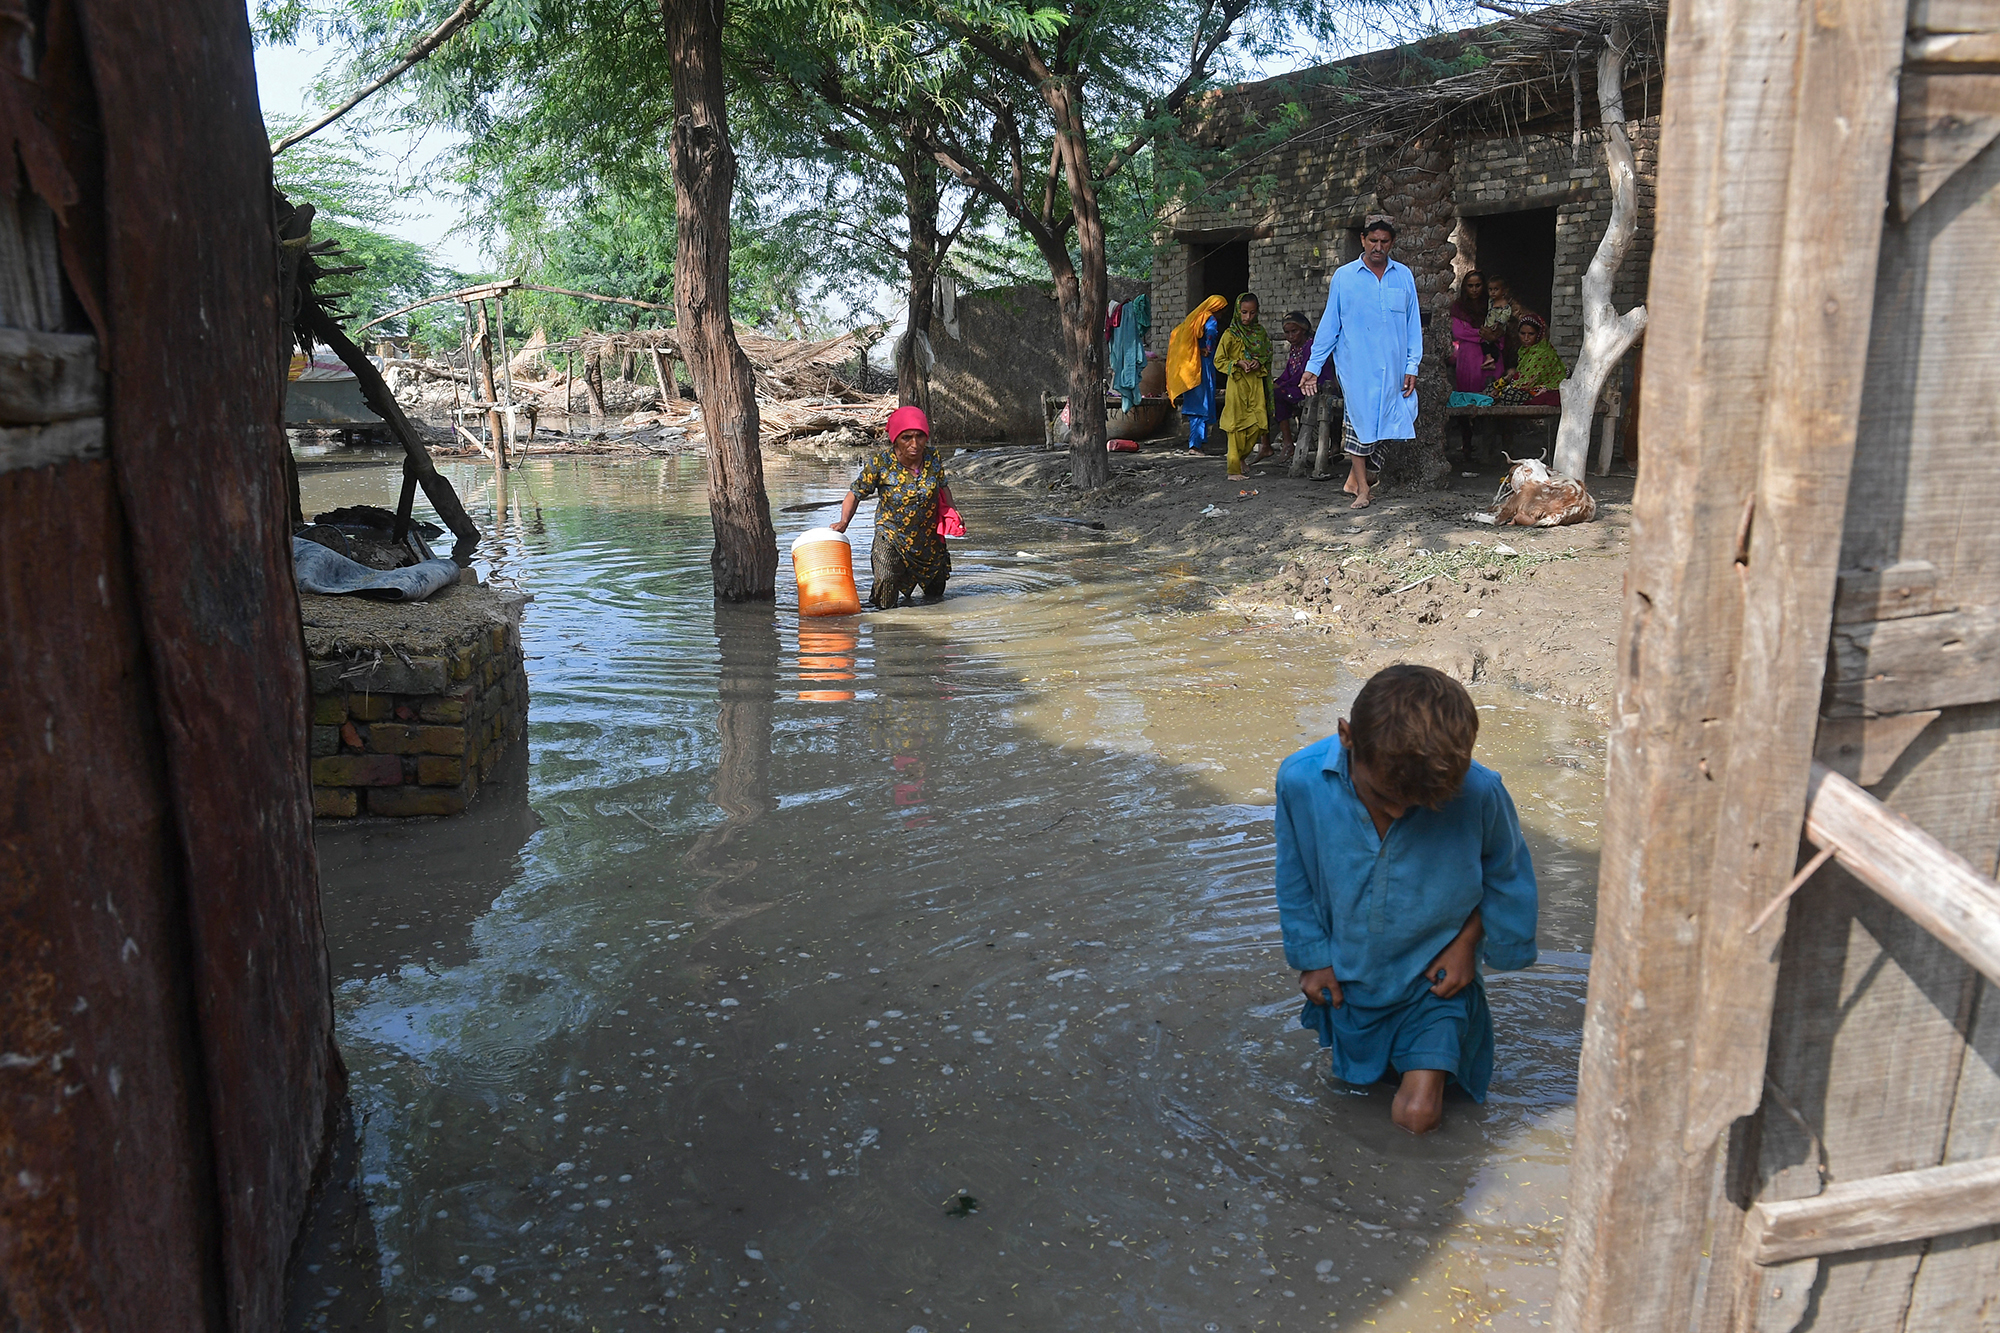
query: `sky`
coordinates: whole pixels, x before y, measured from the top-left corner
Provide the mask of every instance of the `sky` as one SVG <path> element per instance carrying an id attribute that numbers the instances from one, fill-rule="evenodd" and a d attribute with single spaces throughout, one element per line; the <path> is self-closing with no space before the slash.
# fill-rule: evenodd
<path id="1" fill-rule="evenodd" d="M 305 115 L 313 119 L 330 107 L 311 96 L 310 87 L 338 54 L 337 48 L 306 44 L 258 47 L 255 56 L 261 103 L 267 115 Z M 378 229 L 428 247 L 445 263 L 459 271 L 478 272 L 487 268 L 471 236 L 451 234 L 464 215 L 457 202 L 422 189 L 405 200 L 400 218 Z M 453 143 L 443 130 L 420 135 L 395 130 L 361 134 L 362 143 L 394 172 L 398 185 L 411 180 L 422 181 L 435 159 Z M 334 134 L 351 122 L 363 126 L 371 104 L 366 102 L 322 134 Z M 377 96 L 392 97 L 393 88 Z"/>

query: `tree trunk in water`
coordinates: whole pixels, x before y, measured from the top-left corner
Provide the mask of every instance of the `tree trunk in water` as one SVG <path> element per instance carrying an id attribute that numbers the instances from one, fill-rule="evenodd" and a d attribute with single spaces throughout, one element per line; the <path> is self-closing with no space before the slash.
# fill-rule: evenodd
<path id="1" fill-rule="evenodd" d="M 1066 80 L 1044 90 L 1054 117 L 1073 214 L 1080 263 L 1072 265 L 1064 252 L 1060 264 L 1043 248 L 1053 271 L 1069 363 L 1070 456 L 1072 483 L 1082 490 L 1099 489 L 1109 481 L 1105 407 L 1106 349 L 1103 337 L 1108 291 L 1105 238 L 1079 100 L 1081 91 Z"/>
<path id="2" fill-rule="evenodd" d="M 661 9 L 673 66 L 674 119 L 671 140 L 678 232 L 675 271 L 675 298 L 680 347 L 696 387 L 707 441 L 709 494 L 715 545 L 711 559 L 716 596 L 731 601 L 774 598 L 778 552 L 763 476 L 752 368 L 734 337 L 729 305 L 730 209 L 737 162 L 728 135 L 722 50 L 724 0 L 662 0 Z"/>
<path id="3" fill-rule="evenodd" d="M 938 243 L 939 194 L 936 163 L 912 147 L 905 157 L 901 171 L 905 188 L 907 224 L 909 228 L 908 271 L 909 282 L 906 330 L 897 361 L 899 403 L 916 406 L 930 414 L 930 372 L 936 345 L 931 341 L 935 310 L 934 285 L 939 266 Z"/>
<path id="4" fill-rule="evenodd" d="M 1647 310 L 1643 304 L 1618 317 L 1612 303 L 1612 284 L 1632 244 L 1636 223 L 1635 160 L 1625 126 L 1622 82 L 1629 37 L 1623 24 L 1613 25 L 1598 61 L 1598 92 L 1613 206 L 1611 219 L 1581 283 L 1585 330 L 1582 348 L 1569 377 L 1561 385 L 1562 409 L 1551 469 L 1575 479 L 1583 479 L 1588 459 L 1593 414 L 1604 383 L 1646 324 Z"/>

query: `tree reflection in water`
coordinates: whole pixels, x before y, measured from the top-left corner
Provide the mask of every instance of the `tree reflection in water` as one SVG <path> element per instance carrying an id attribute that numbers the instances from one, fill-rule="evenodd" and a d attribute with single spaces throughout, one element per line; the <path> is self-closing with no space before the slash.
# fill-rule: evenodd
<path id="1" fill-rule="evenodd" d="M 740 855 L 743 836 L 776 805 L 770 791 L 774 704 L 780 664 L 780 648 L 776 618 L 769 603 L 734 604 L 717 601 L 715 608 L 715 630 L 718 648 L 717 729 L 720 752 L 711 799 L 724 813 L 725 820 L 698 835 L 686 856 L 687 865 L 708 882 L 699 898 L 705 914 L 720 921 L 740 917 L 762 905 L 732 902 L 725 890 L 753 875 L 759 863 L 754 855 Z"/>

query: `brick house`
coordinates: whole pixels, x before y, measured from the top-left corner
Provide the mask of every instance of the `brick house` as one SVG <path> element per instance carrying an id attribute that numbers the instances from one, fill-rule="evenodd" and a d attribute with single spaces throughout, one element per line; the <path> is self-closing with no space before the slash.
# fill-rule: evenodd
<path id="1" fill-rule="evenodd" d="M 1358 257 L 1363 218 L 1380 212 L 1396 219 L 1400 236 L 1393 256 L 1411 268 L 1425 308 L 1427 348 L 1418 439 L 1435 447 L 1449 391 L 1449 305 L 1457 276 L 1474 267 L 1508 279 L 1527 307 L 1548 314 L 1554 348 L 1573 365 L 1582 334 L 1581 279 L 1611 216 L 1611 199 L 1596 113 L 1595 60 L 1610 22 L 1621 18 L 1636 39 L 1627 64 L 1626 105 L 1638 170 L 1639 231 L 1613 289 L 1620 311 L 1646 300 L 1659 124 L 1659 46 L 1665 8 L 1639 0 L 1584 0 L 1517 19 L 1211 93 L 1193 141 L 1225 152 L 1233 165 L 1198 195 L 1177 201 L 1163 216 L 1152 272 L 1156 349 L 1164 353 L 1166 332 L 1207 295 L 1257 291 L 1270 323 L 1294 307 L 1320 318 L 1333 269 Z M 1441 453 L 1416 470 L 1434 475 L 1442 469 Z"/>

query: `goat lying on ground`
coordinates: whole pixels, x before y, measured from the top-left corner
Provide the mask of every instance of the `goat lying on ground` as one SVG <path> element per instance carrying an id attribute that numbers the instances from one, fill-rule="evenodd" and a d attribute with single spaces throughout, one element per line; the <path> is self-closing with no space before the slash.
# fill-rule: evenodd
<path id="1" fill-rule="evenodd" d="M 1510 470 L 1496 494 L 1493 511 L 1466 515 L 1468 520 L 1487 524 L 1523 526 L 1560 526 L 1590 521 L 1595 515 L 1595 502 L 1581 481 L 1554 473 L 1539 459 L 1512 460 L 1509 456 Z"/>

